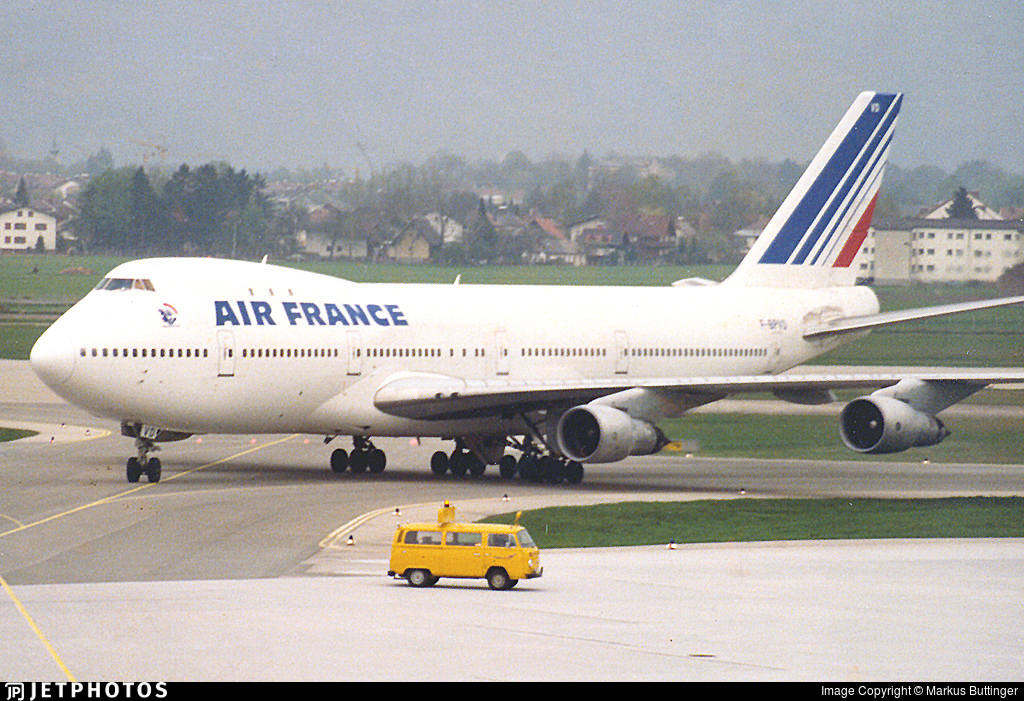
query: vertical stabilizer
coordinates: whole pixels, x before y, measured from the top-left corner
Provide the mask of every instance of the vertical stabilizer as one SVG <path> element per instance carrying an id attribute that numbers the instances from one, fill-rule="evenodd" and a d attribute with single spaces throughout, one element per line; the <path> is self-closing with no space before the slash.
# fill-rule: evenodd
<path id="1" fill-rule="evenodd" d="M 853 284 L 857 275 L 850 265 L 867 235 L 903 95 L 865 92 L 859 95 L 767 225 L 737 269 L 723 284 L 772 287 L 811 288 Z"/>

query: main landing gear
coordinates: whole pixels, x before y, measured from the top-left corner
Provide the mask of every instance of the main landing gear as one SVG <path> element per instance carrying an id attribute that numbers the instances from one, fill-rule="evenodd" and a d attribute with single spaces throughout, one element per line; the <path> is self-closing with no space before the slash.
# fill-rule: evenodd
<path id="1" fill-rule="evenodd" d="M 539 483 L 579 485 L 584 478 L 584 469 L 581 463 L 550 452 L 545 452 L 545 448 L 528 436 L 522 442 L 510 438 L 510 444 L 523 452 L 517 462 L 513 456 L 505 455 L 499 463 L 499 471 L 502 476 L 510 478 L 515 475 L 529 482 Z"/>
<path id="2" fill-rule="evenodd" d="M 362 436 L 353 436 L 354 446 L 350 454 L 340 447 L 331 453 L 330 465 L 333 472 L 342 473 L 349 469 L 354 473 L 362 473 L 368 471 L 375 474 L 383 472 L 386 466 L 386 454 L 372 444 L 369 438 Z"/>
<path id="3" fill-rule="evenodd" d="M 512 479 L 517 476 L 529 482 L 556 484 L 565 483 L 573 485 L 582 483 L 584 473 L 583 466 L 578 462 L 546 452 L 528 437 L 522 441 L 510 439 L 508 445 L 523 452 L 518 459 L 512 454 L 503 454 L 497 461 L 499 475 L 504 479 Z M 455 448 L 450 455 L 442 451 L 435 452 L 431 457 L 430 468 L 435 475 L 443 475 L 449 472 L 456 477 L 463 477 L 467 475 L 478 477 L 484 474 L 487 465 L 475 452 L 469 449 L 463 439 L 457 439 Z"/>
<path id="4" fill-rule="evenodd" d="M 139 456 L 129 458 L 126 465 L 126 475 L 128 483 L 135 483 L 139 482 L 141 475 L 145 474 L 149 483 L 156 483 L 160 481 L 162 467 L 159 458 L 149 457 L 149 453 L 159 449 L 152 440 L 136 436 L 135 443 Z"/>

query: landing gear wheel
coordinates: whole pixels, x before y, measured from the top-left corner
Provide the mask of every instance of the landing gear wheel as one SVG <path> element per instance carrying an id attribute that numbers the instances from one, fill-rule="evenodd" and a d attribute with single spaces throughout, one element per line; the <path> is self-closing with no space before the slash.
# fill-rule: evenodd
<path id="1" fill-rule="evenodd" d="M 336 473 L 343 473 L 347 468 L 349 464 L 349 454 L 343 449 L 339 448 L 334 450 L 331 455 L 330 462 L 331 470 Z"/>
<path id="2" fill-rule="evenodd" d="M 365 472 L 367 468 L 367 451 L 358 450 L 354 450 L 349 459 L 349 463 L 351 471 L 356 474 Z"/>
<path id="3" fill-rule="evenodd" d="M 386 454 L 381 450 L 375 448 L 367 453 L 366 458 L 367 467 L 371 473 L 376 474 L 383 472 L 386 466 Z"/>
<path id="4" fill-rule="evenodd" d="M 514 477 L 517 466 L 517 461 L 515 457 L 511 455 L 503 455 L 498 463 L 500 476 L 504 479 L 510 479 Z"/>
<path id="5" fill-rule="evenodd" d="M 584 469 L 582 464 L 576 461 L 571 460 L 566 463 L 564 468 L 565 478 L 568 484 L 575 485 L 581 484 L 584 476 Z"/>
<path id="6" fill-rule="evenodd" d="M 439 476 L 444 474 L 448 471 L 449 465 L 449 459 L 447 454 L 442 451 L 437 451 L 432 456 L 430 462 L 430 468 L 432 473 Z"/>
<path id="7" fill-rule="evenodd" d="M 126 466 L 126 478 L 129 483 L 135 483 L 139 482 L 142 472 L 142 468 L 138 458 L 133 457 L 128 459 Z"/>
<path id="8" fill-rule="evenodd" d="M 524 454 L 519 461 L 517 471 L 521 479 L 531 482 L 540 482 L 541 472 L 539 468 L 539 459 L 529 454 Z"/>
<path id="9" fill-rule="evenodd" d="M 474 454 L 468 452 L 467 456 L 468 458 L 468 469 L 471 476 L 475 478 L 481 477 L 484 473 L 486 469 L 486 466 L 484 462 Z"/>
<path id="10" fill-rule="evenodd" d="M 468 460 L 469 454 L 462 452 L 453 452 L 448 461 L 449 470 L 453 476 L 461 478 L 465 476 L 469 468 Z"/>
<path id="11" fill-rule="evenodd" d="M 150 458 L 147 462 L 145 468 L 147 479 L 150 483 L 158 483 L 161 477 L 162 469 L 161 461 L 157 458 Z"/>

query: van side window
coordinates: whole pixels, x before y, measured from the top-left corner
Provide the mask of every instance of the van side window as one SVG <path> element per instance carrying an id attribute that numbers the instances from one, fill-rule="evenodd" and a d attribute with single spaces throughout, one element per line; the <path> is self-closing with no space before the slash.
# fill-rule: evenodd
<path id="1" fill-rule="evenodd" d="M 411 544 L 440 545 L 442 541 L 440 531 L 407 531 L 404 543 Z"/>
<path id="2" fill-rule="evenodd" d="M 446 544 L 458 546 L 479 546 L 482 542 L 482 533 L 470 533 L 449 531 L 446 535 Z"/>
<path id="3" fill-rule="evenodd" d="M 515 547 L 516 544 L 512 534 L 493 533 L 488 535 L 488 547 Z"/>

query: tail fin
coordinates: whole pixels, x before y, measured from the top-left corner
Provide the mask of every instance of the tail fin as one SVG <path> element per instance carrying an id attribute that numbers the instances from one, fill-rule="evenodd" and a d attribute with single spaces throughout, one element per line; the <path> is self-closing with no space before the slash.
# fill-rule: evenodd
<path id="1" fill-rule="evenodd" d="M 856 272 L 849 267 L 867 235 L 903 94 L 865 92 L 859 95 L 770 221 L 739 266 L 723 284 L 780 287 L 819 287 L 854 284 Z"/>

